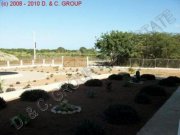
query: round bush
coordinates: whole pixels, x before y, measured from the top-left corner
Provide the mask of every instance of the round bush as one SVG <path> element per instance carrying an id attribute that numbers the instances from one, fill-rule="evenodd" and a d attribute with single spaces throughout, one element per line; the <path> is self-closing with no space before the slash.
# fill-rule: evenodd
<path id="1" fill-rule="evenodd" d="M 120 75 L 124 78 L 122 79 L 126 78 L 130 78 L 131 77 L 129 73 L 123 72 L 119 73 L 119 75 Z"/>
<path id="2" fill-rule="evenodd" d="M 119 125 L 126 124 L 134 124 L 138 122 L 140 121 L 138 120 L 140 120 L 138 115 L 136 111 L 136 110 L 129 106 L 128 105 L 114 104 L 115 105 L 111 105 L 104 111 L 105 119 L 106 119 L 108 123 Z"/>
<path id="3" fill-rule="evenodd" d="M 86 120 L 82 122 L 77 128 L 75 132 L 75 135 L 104 135 L 105 133 L 103 128 L 95 123 L 88 120 Z"/>
<path id="4" fill-rule="evenodd" d="M 25 92 L 21 94 L 20 99 L 23 101 L 32 101 L 30 102 L 36 101 L 40 99 L 44 99 L 45 100 L 49 99 L 49 96 L 47 92 L 43 90 L 38 89 L 36 90 L 37 89 L 33 90 L 25 91 Z"/>
<path id="5" fill-rule="evenodd" d="M 119 74 L 117 75 L 118 74 L 113 74 L 109 76 L 108 79 L 111 80 L 122 80 L 123 78 L 123 76 Z"/>
<path id="6" fill-rule="evenodd" d="M 0 96 L 0 110 L 6 107 L 7 106 L 6 101 L 2 98 Z"/>
<path id="7" fill-rule="evenodd" d="M 151 102 L 150 96 L 149 96 L 145 93 L 138 93 L 135 98 L 135 102 L 139 104 L 150 104 Z"/>
<path id="8" fill-rule="evenodd" d="M 161 85 L 170 87 L 177 86 L 178 83 L 180 83 L 180 78 L 175 76 L 170 76 L 170 77 L 160 80 L 159 83 Z"/>
<path id="9" fill-rule="evenodd" d="M 141 89 L 140 93 L 144 93 L 150 96 L 167 96 L 167 94 L 165 90 L 164 89 L 164 88 L 154 85 L 148 85 L 150 86 L 146 86 Z"/>
<path id="10" fill-rule="evenodd" d="M 97 79 L 92 79 L 90 80 L 89 80 L 85 82 L 85 86 L 96 87 L 101 87 L 103 84 L 101 80 Z"/>
<path id="11" fill-rule="evenodd" d="M 141 74 L 141 79 L 148 80 L 155 80 L 156 79 L 155 75 L 151 74 L 143 74 L 142 76 Z"/>

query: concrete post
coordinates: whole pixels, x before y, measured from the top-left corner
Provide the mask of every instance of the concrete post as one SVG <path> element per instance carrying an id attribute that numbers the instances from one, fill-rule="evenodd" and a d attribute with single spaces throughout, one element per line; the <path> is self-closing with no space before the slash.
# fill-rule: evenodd
<path id="1" fill-rule="evenodd" d="M 8 60 L 7 62 L 7 67 L 11 66 L 10 65 L 10 62 Z"/>
<path id="2" fill-rule="evenodd" d="M 64 56 L 61 57 L 62 62 L 60 63 L 62 63 L 62 67 L 64 67 Z"/>
<path id="3" fill-rule="evenodd" d="M 54 59 L 52 59 L 52 65 L 54 65 Z"/>
<path id="4" fill-rule="evenodd" d="M 32 65 L 34 65 L 34 60 L 32 60 Z"/>
<path id="5" fill-rule="evenodd" d="M 20 66 L 23 66 L 23 60 L 20 60 Z"/>
<path id="6" fill-rule="evenodd" d="M 45 65 L 45 59 L 43 59 L 43 65 Z"/>

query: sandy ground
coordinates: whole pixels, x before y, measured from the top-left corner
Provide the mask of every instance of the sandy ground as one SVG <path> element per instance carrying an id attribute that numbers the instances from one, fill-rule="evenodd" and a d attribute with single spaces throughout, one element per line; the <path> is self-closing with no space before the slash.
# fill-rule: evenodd
<path id="1" fill-rule="evenodd" d="M 111 68 L 103 67 L 93 67 L 85 68 L 71 67 L 73 68 L 64 67 L 64 68 L 56 66 L 55 67 L 49 66 L 47 67 L 40 66 L 36 67 L 22 68 L 17 68 L 9 70 L 0 70 L 1 71 L 13 71 L 18 72 L 23 76 L 9 79 L 5 79 L 3 82 L 4 92 L 8 88 L 22 89 L 28 87 L 26 86 L 30 85 L 30 87 L 44 85 L 46 85 L 57 82 L 62 81 L 68 80 L 68 78 L 74 76 L 79 78 L 80 77 L 92 75 L 111 74 L 116 74 L 122 72 L 127 72 L 131 73 L 132 77 L 134 75 L 136 70 L 134 69 L 133 68 L 134 72 L 129 72 L 128 68 L 126 69 L 116 68 L 109 67 Z M 180 78 L 180 70 L 172 70 L 166 69 L 168 70 L 152 69 L 142 69 L 140 70 L 141 74 L 154 74 L 155 76 L 159 78 L 163 78 L 169 76 L 179 76 Z"/>

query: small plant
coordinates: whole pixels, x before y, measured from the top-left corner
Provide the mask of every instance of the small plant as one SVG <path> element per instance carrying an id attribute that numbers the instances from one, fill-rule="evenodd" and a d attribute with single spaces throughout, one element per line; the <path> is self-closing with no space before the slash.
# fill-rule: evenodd
<path id="1" fill-rule="evenodd" d="M 71 92 L 76 89 L 77 89 L 77 86 L 74 85 L 69 83 L 66 83 L 62 85 L 61 88 L 63 91 Z"/>
<path id="2" fill-rule="evenodd" d="M 139 69 L 137 72 L 136 70 L 136 76 L 135 74 L 136 78 L 136 82 L 140 82 L 141 78 Z"/>
<path id="3" fill-rule="evenodd" d="M 4 99 L 0 97 L 0 110 L 4 109 L 7 105 L 5 100 Z"/>
<path id="4" fill-rule="evenodd" d="M 20 99 L 23 101 L 28 101 L 33 102 L 38 100 L 42 98 L 42 99 L 47 100 L 49 99 L 49 96 L 47 92 L 43 90 L 37 89 L 32 90 L 26 91 L 21 94 Z"/>
<path id="5" fill-rule="evenodd" d="M 55 74 L 51 74 L 50 77 L 52 78 L 54 75 Z"/>
<path id="6" fill-rule="evenodd" d="M 7 88 L 6 91 L 7 92 L 11 92 L 17 90 L 15 88 L 9 87 L 11 88 Z"/>
<path id="7" fill-rule="evenodd" d="M 151 74 L 143 74 L 142 76 L 141 74 L 141 79 L 146 80 L 155 80 L 156 79 L 155 75 Z"/>
<path id="8" fill-rule="evenodd" d="M 77 127 L 74 135 L 105 135 L 105 132 L 103 128 L 94 122 L 88 121 L 90 120 L 86 120 L 84 121 Z"/>
<path id="9" fill-rule="evenodd" d="M 33 82 L 36 82 L 36 80 L 33 80 Z"/>
<path id="10" fill-rule="evenodd" d="M 150 104 L 151 102 L 150 96 L 145 93 L 138 93 L 135 98 L 135 102 L 139 104 Z"/>
<path id="11" fill-rule="evenodd" d="M 9 87 L 13 87 L 13 84 L 10 84 Z"/>
<path id="12" fill-rule="evenodd" d="M 85 82 L 85 86 L 94 87 L 101 87 L 103 84 L 101 80 L 97 79 L 92 79 L 90 80 L 89 80 Z"/>
<path id="13" fill-rule="evenodd" d="M 111 80 L 123 80 L 123 76 L 118 74 L 113 74 L 109 76 L 108 79 Z"/>
<path id="14" fill-rule="evenodd" d="M 144 93 L 150 96 L 167 96 L 167 94 L 165 90 L 163 90 L 165 89 L 159 86 L 153 85 L 148 85 L 150 86 L 146 86 L 141 89 L 140 93 Z"/>
<path id="15" fill-rule="evenodd" d="M 128 71 L 130 74 L 134 74 L 135 72 L 135 71 L 131 66 L 129 69 L 128 67 Z"/>
<path id="16" fill-rule="evenodd" d="M 16 84 L 20 84 L 19 80 L 18 82 L 17 80 Z"/>
<path id="17" fill-rule="evenodd" d="M 49 80 L 51 78 L 47 77 L 46 79 Z"/>
<path id="18" fill-rule="evenodd" d="M 138 115 L 135 109 L 134 110 L 131 106 L 118 104 L 112 104 L 114 105 L 110 105 L 104 112 L 105 118 L 107 121 L 109 123 L 117 125 L 131 124 L 135 124 L 136 123 L 140 121 L 138 120 L 140 120 Z"/>
<path id="19" fill-rule="evenodd" d="M 28 84 L 22 89 L 27 89 L 32 87 L 30 86 L 32 85 Z"/>

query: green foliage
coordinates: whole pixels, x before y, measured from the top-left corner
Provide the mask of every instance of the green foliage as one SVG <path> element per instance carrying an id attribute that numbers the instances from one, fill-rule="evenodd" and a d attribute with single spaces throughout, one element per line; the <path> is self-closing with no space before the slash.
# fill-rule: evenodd
<path id="1" fill-rule="evenodd" d="M 6 101 L 2 98 L 0 96 L 0 110 L 5 108 L 7 106 Z"/>
<path id="2" fill-rule="evenodd" d="M 90 120 L 86 120 L 84 121 L 76 128 L 75 135 L 105 135 L 105 132 L 103 128 L 94 122 L 88 121 Z"/>
<path id="3" fill-rule="evenodd" d="M 48 100 L 49 98 L 49 96 L 47 92 L 43 90 L 37 89 L 32 90 L 26 91 L 21 94 L 20 99 L 23 101 L 28 101 L 32 102 L 37 101 L 40 99 Z"/>
<path id="4" fill-rule="evenodd" d="M 160 80 L 159 83 L 161 85 L 171 87 L 178 86 L 176 85 L 180 84 L 180 78 L 175 76 L 170 76 L 170 77 Z"/>
<path id="5" fill-rule="evenodd" d="M 128 32 L 112 31 L 111 32 L 103 34 L 98 38 L 95 44 L 95 46 L 105 58 L 107 55 L 112 61 L 116 61 L 116 58 L 127 58 L 131 57 L 140 58 L 167 58 L 176 59 L 180 58 L 180 34 L 162 33 L 154 32 L 156 33 L 150 33 L 140 34 Z"/>
<path id="6" fill-rule="evenodd" d="M 85 86 L 94 87 L 101 87 L 103 84 L 101 80 L 97 79 L 92 79 L 90 80 L 89 80 L 85 82 Z"/>
<path id="7" fill-rule="evenodd" d="M 141 79 L 144 80 L 155 80 L 156 79 L 155 75 L 151 74 L 143 74 L 142 76 L 141 74 Z"/>
<path id="8" fill-rule="evenodd" d="M 145 86 L 141 89 L 140 93 L 144 93 L 150 96 L 165 96 L 166 98 L 167 94 L 164 88 L 163 88 L 159 86 L 153 85 L 148 85 L 150 86 Z"/>
<path id="9" fill-rule="evenodd" d="M 112 104 L 114 105 L 110 105 L 104 112 L 105 118 L 108 122 L 109 123 L 117 125 L 131 124 L 135 124 L 136 123 L 140 121 L 138 120 L 140 120 L 138 115 L 135 109 L 134 110 L 131 106 L 118 104 Z"/>
<path id="10" fill-rule="evenodd" d="M 108 79 L 111 80 L 122 80 L 123 78 L 123 76 L 118 74 L 113 74 L 109 76 Z"/>

